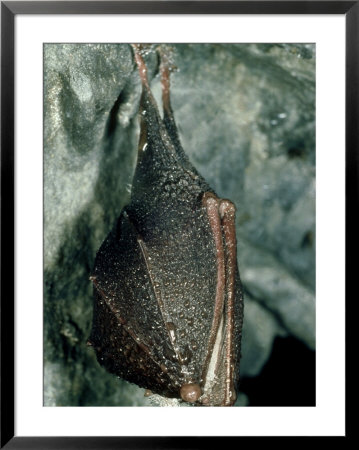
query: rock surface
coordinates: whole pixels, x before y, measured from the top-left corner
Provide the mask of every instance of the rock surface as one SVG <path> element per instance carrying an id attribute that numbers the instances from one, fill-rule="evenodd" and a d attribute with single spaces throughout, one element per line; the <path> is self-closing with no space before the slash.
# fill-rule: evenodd
<path id="1" fill-rule="evenodd" d="M 269 357 L 275 336 L 293 335 L 315 349 L 315 49 L 313 45 L 286 44 L 174 45 L 174 58 L 178 69 L 172 80 L 172 103 L 184 147 L 194 165 L 221 197 L 230 198 L 237 206 L 237 228 L 239 267 L 245 291 L 245 308 L 241 376 L 256 376 Z M 76 405 L 90 406 L 153 405 L 140 389 L 109 374 L 97 364 L 93 350 L 86 346 L 92 319 L 92 287 L 88 279 L 97 250 L 129 198 L 132 175 L 135 166 L 138 135 L 139 82 L 129 45 L 103 44 L 46 44 L 44 56 L 44 282 L 44 404 L 49 406 Z M 156 72 L 157 58 L 150 52 L 148 59 L 154 93 L 160 98 L 160 84 Z M 246 405 L 244 395 L 238 404 Z"/>

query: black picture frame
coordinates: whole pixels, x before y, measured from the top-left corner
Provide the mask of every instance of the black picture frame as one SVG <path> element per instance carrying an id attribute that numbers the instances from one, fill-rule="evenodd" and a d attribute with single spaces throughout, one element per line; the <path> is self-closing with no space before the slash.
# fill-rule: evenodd
<path id="1" fill-rule="evenodd" d="M 14 167 L 14 68 L 15 52 L 14 39 L 16 15 L 21 14 L 196 14 L 332 14 L 345 15 L 346 23 L 346 301 L 354 290 L 354 272 L 357 266 L 352 263 L 355 252 L 358 247 L 358 220 L 352 212 L 358 206 L 358 197 L 359 103 L 359 1 L 161 1 L 68 1 L 3 1 L 1 5 L 1 257 L 1 438 L 0 447 L 8 449 L 44 449 L 107 448 L 195 448 L 218 444 L 217 440 L 231 440 L 231 446 L 240 438 L 168 437 L 29 437 L 14 435 L 15 408 L 14 401 L 14 261 Z M 347 321 L 346 328 L 346 343 L 352 342 L 353 338 Z M 346 421 L 346 438 L 350 435 L 349 421 Z M 346 313 L 348 318 L 349 306 L 347 302 Z M 346 412 L 350 408 L 346 400 Z M 346 365 L 347 373 L 351 369 Z"/>

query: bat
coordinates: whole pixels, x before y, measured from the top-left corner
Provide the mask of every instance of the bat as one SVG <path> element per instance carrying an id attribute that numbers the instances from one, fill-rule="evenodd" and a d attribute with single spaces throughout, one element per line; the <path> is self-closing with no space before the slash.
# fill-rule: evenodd
<path id="1" fill-rule="evenodd" d="M 237 265 L 235 219 L 235 205 L 229 200 L 220 198 L 193 166 L 182 148 L 170 101 L 170 86 L 171 62 L 163 47 L 158 47 L 162 92 L 163 118 L 160 113 L 150 87 L 142 45 L 131 45 L 142 86 L 140 105 L 140 134 L 136 168 L 133 179 L 130 203 L 123 209 L 115 225 L 97 252 L 91 278 L 94 289 L 93 323 L 89 342 L 95 350 L 99 363 L 112 373 L 130 382 L 165 397 L 176 398 L 197 406 L 234 406 L 238 393 L 241 335 L 243 320 L 243 294 Z"/>

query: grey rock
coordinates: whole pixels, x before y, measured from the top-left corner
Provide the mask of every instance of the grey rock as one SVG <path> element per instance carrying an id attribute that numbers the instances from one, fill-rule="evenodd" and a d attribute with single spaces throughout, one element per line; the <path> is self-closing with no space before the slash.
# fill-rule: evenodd
<path id="1" fill-rule="evenodd" d="M 243 327 L 243 337 L 241 367 L 241 377 L 246 376 L 253 377 L 259 374 L 263 366 L 266 362 L 271 352 L 274 339 L 278 336 L 287 336 L 286 330 L 280 326 L 276 318 L 271 312 L 256 301 L 247 293 L 245 299 L 245 321 Z"/>
<path id="2" fill-rule="evenodd" d="M 174 45 L 174 60 L 178 68 L 172 79 L 172 102 L 183 145 L 193 163 L 221 197 L 231 198 L 237 205 L 238 262 L 245 291 L 245 308 L 241 376 L 257 376 L 269 356 L 275 336 L 295 335 L 312 349 L 315 345 L 315 46 L 305 44 L 237 44 Z M 49 406 L 70 405 L 103 406 L 120 405 L 153 405 L 140 389 L 109 374 L 98 365 L 92 349 L 86 346 L 92 319 L 92 288 L 88 279 L 97 250 L 129 198 L 132 176 L 136 160 L 140 87 L 129 46 L 112 44 L 50 44 L 45 46 L 44 58 L 44 403 Z M 148 60 L 154 93 L 160 102 L 160 83 L 156 73 L 157 57 L 149 52 Z M 239 397 L 237 405 L 247 405 L 245 395 Z"/>
<path id="3" fill-rule="evenodd" d="M 256 264 L 250 256 L 248 258 L 248 263 L 242 271 L 241 276 L 247 291 L 247 298 L 249 298 L 249 293 L 256 303 L 262 306 L 274 316 L 286 332 L 296 337 L 306 343 L 310 349 L 315 349 L 315 297 L 313 291 L 293 276 L 270 255 L 257 250 L 257 256 L 262 255 L 261 261 Z"/>

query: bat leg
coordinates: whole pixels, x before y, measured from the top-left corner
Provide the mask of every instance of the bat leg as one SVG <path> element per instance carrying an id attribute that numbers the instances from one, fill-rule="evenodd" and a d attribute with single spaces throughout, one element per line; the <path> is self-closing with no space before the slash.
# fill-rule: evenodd
<path id="1" fill-rule="evenodd" d="M 153 158 L 160 158 L 171 164 L 179 164 L 190 176 L 194 180 L 203 184 L 204 191 L 211 189 L 191 164 L 181 144 L 177 127 L 171 105 L 170 96 L 170 76 L 175 67 L 171 60 L 172 49 L 168 46 L 162 45 L 157 48 L 157 54 L 159 55 L 160 65 L 159 69 L 161 78 L 163 111 L 163 118 L 161 117 L 149 85 L 147 67 L 143 55 L 142 46 L 137 44 L 131 44 L 134 53 L 134 57 L 140 76 L 142 87 L 142 93 L 140 103 L 140 135 L 138 151 L 138 163 L 145 156 L 144 153 L 153 155 Z M 155 134 L 163 143 L 161 152 L 155 152 L 150 148 L 154 146 L 152 138 Z"/>
<path id="2" fill-rule="evenodd" d="M 140 135 L 138 149 L 138 156 L 140 160 L 145 149 L 146 149 L 147 143 L 148 126 L 147 121 L 145 117 L 143 117 L 143 112 L 146 108 L 146 93 L 150 93 L 150 87 L 148 82 L 147 71 L 147 67 L 141 53 L 141 46 L 138 44 L 131 44 L 134 53 L 134 57 L 138 70 L 142 86 L 142 93 L 140 103 Z M 153 96 L 149 95 L 149 99 Z"/>
<path id="3" fill-rule="evenodd" d="M 142 91 L 140 103 L 140 135 L 138 151 L 138 163 L 145 156 L 153 163 L 155 158 L 160 159 L 160 164 L 171 162 L 172 164 L 176 162 L 178 152 L 176 146 L 179 141 L 176 132 L 176 128 L 172 113 L 170 122 L 174 125 L 168 128 L 167 125 L 160 115 L 156 101 L 153 95 L 149 84 L 147 67 L 144 59 L 142 45 L 136 44 L 131 45 L 134 53 L 134 57 L 138 70 L 142 86 Z M 167 78 L 162 82 L 166 87 L 166 92 L 164 95 L 167 107 L 166 112 L 170 108 L 169 103 L 169 72 Z"/>
<path id="4" fill-rule="evenodd" d="M 173 112 L 170 97 L 170 78 L 171 74 L 175 68 L 171 61 L 172 50 L 166 46 L 160 46 L 157 50 L 160 60 L 160 71 L 162 91 L 163 117 L 163 122 L 168 133 L 175 148 L 177 155 L 186 168 L 189 164 L 187 156 L 184 151 L 180 142 L 179 135 Z M 187 167 L 192 170 L 192 167 Z"/>
<path id="5" fill-rule="evenodd" d="M 133 49 L 135 61 L 137 65 L 140 77 L 142 83 L 146 88 L 150 89 L 148 81 L 147 72 L 147 67 L 141 53 L 141 45 L 139 44 L 131 44 L 132 49 Z"/>
<path id="6" fill-rule="evenodd" d="M 161 46 L 157 49 L 160 59 L 160 68 L 162 91 L 162 97 L 164 113 L 173 118 L 173 112 L 171 107 L 170 98 L 170 73 L 174 70 L 175 66 L 171 62 L 171 58 L 172 50 L 166 46 Z"/>
<path id="7" fill-rule="evenodd" d="M 224 241 L 225 256 L 226 280 L 225 292 L 226 304 L 226 321 L 225 352 L 226 369 L 225 388 L 225 397 L 223 402 L 223 406 L 229 406 L 233 405 L 236 399 L 236 391 L 234 385 L 234 347 L 233 343 L 234 335 L 234 313 L 235 291 L 235 287 L 237 263 L 236 249 L 235 212 L 235 206 L 230 200 L 220 200 L 219 211 L 220 215 Z"/>

